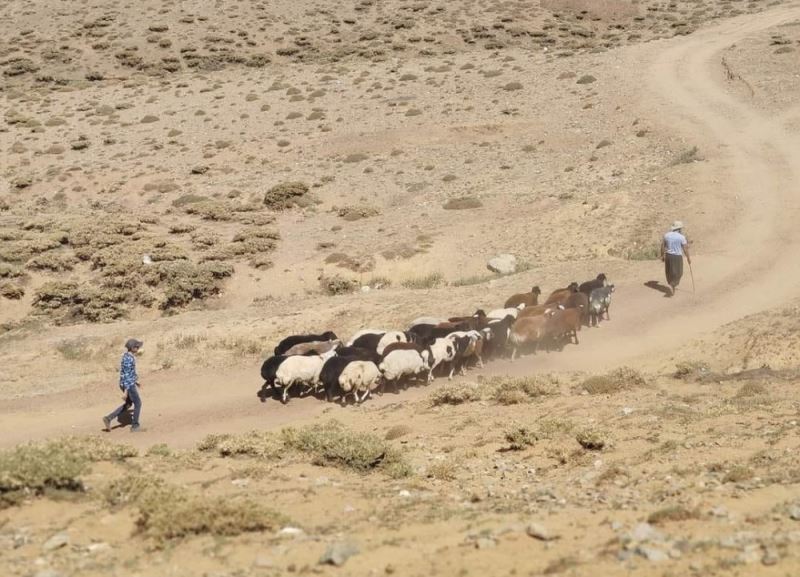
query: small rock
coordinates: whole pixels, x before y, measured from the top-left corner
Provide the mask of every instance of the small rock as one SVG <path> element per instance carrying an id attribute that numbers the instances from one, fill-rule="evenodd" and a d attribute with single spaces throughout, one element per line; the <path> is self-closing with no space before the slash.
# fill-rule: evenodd
<path id="1" fill-rule="evenodd" d="M 352 543 L 341 542 L 330 545 L 320 559 L 318 564 L 330 564 L 338 567 L 343 565 L 349 558 L 360 553 L 358 546 Z"/>
<path id="2" fill-rule="evenodd" d="M 763 565 L 768 566 L 776 565 L 780 560 L 778 553 L 772 548 L 766 548 L 763 556 L 761 561 Z"/>
<path id="3" fill-rule="evenodd" d="M 43 551 L 48 552 L 61 548 L 69 544 L 70 539 L 68 534 L 63 532 L 54 535 L 45 542 L 42 547 Z"/>
<path id="4" fill-rule="evenodd" d="M 146 265 L 150 265 L 153 264 L 152 258 L 149 254 L 144 254 L 142 257 L 142 263 Z"/>
<path id="5" fill-rule="evenodd" d="M 629 536 L 632 541 L 641 543 L 644 542 L 656 542 L 663 541 L 664 537 L 663 534 L 648 523 L 639 523 L 634 527 Z"/>
<path id="6" fill-rule="evenodd" d="M 544 526 L 538 523 L 533 522 L 529 524 L 526 529 L 526 532 L 529 536 L 542 541 L 549 541 L 553 540 L 557 538 L 551 531 Z"/>
<path id="7" fill-rule="evenodd" d="M 300 528 L 289 526 L 281 528 L 277 535 L 284 537 L 296 537 L 300 536 L 305 532 Z"/>
<path id="8" fill-rule="evenodd" d="M 407 498 L 411 496 L 411 495 L 410 491 L 406 490 L 401 490 L 400 492 L 399 490 L 398 496 L 405 498 Z"/>
<path id="9" fill-rule="evenodd" d="M 661 550 L 657 548 L 644 545 L 640 545 L 636 550 L 637 553 L 649 561 L 654 562 L 660 562 L 668 560 L 669 558 L 668 554 Z"/>
<path id="10" fill-rule="evenodd" d="M 274 565 L 272 559 L 263 554 L 259 554 L 254 561 L 253 566 L 260 568 L 272 568 Z"/>
<path id="11" fill-rule="evenodd" d="M 730 516 L 727 508 L 722 505 L 720 505 L 711 509 L 711 516 L 722 518 Z"/>
<path id="12" fill-rule="evenodd" d="M 505 253 L 506 254 L 501 254 L 489 260 L 486 267 L 493 272 L 500 274 L 511 274 L 517 271 L 517 260 L 514 255 Z"/>
<path id="13" fill-rule="evenodd" d="M 476 540 L 475 543 L 475 547 L 478 549 L 488 549 L 496 547 L 497 543 L 495 539 L 491 538 L 484 537 Z"/>
<path id="14" fill-rule="evenodd" d="M 98 543 L 92 543 L 87 546 L 87 552 L 94 554 L 102 552 L 111 551 L 111 545 L 105 542 L 100 542 Z"/>
<path id="15" fill-rule="evenodd" d="M 800 520 L 800 505 L 796 504 L 791 506 L 790 505 L 788 512 L 789 517 L 793 520 Z"/>

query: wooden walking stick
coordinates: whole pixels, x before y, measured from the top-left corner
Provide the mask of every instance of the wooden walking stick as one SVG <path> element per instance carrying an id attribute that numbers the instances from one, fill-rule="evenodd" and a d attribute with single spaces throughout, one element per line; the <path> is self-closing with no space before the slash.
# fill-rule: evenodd
<path id="1" fill-rule="evenodd" d="M 688 263 L 689 267 L 693 290 L 692 291 L 694 295 L 695 293 L 695 284 L 692 266 L 690 260 Z"/>

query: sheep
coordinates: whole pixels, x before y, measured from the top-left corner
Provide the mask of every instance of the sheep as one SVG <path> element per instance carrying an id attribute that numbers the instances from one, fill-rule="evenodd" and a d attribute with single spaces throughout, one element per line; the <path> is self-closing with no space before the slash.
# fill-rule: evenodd
<path id="1" fill-rule="evenodd" d="M 581 283 L 578 289 L 580 293 L 584 293 L 588 297 L 590 296 L 592 291 L 595 289 L 604 287 L 607 283 L 607 278 L 605 273 L 599 273 L 595 279 Z"/>
<path id="2" fill-rule="evenodd" d="M 513 316 L 509 315 L 502 319 L 489 321 L 486 330 L 491 336 L 485 340 L 483 347 L 485 356 L 492 356 L 498 351 L 503 351 L 507 343 L 510 332 L 510 328 L 515 321 Z"/>
<path id="3" fill-rule="evenodd" d="M 560 289 L 555 290 L 547 299 L 544 304 L 562 304 L 572 294 L 578 291 L 579 286 L 577 282 L 572 282 L 568 287 Z"/>
<path id="4" fill-rule="evenodd" d="M 474 314 L 470 316 L 452 317 L 448 319 L 448 322 L 469 327 L 469 330 L 479 330 L 485 327 L 487 323 L 487 315 L 483 309 L 478 309 Z"/>
<path id="5" fill-rule="evenodd" d="M 435 339 L 445 337 L 452 332 L 462 330 L 470 330 L 469 323 L 455 323 L 446 322 L 436 325 L 416 325 L 411 327 L 408 332 L 412 335 L 415 342 L 424 346 L 427 346 L 433 343 Z"/>
<path id="6" fill-rule="evenodd" d="M 348 346 L 358 347 L 376 351 L 380 355 L 386 346 L 394 342 L 407 342 L 408 338 L 404 332 L 398 331 L 366 332 L 360 331 L 348 342 Z"/>
<path id="7" fill-rule="evenodd" d="M 488 319 L 493 320 L 499 320 L 504 318 L 509 315 L 514 316 L 512 317 L 517 318 L 521 311 L 525 309 L 527 305 L 521 304 L 516 307 L 505 308 L 501 309 L 496 309 L 491 311 L 486 315 Z"/>
<path id="8" fill-rule="evenodd" d="M 508 341 L 512 348 L 511 361 L 515 359 L 518 349 L 525 345 L 533 345 L 534 353 L 544 337 L 550 314 L 545 315 L 525 317 L 517 319 L 511 327 Z"/>
<path id="9" fill-rule="evenodd" d="M 518 305 L 523 304 L 527 307 L 538 305 L 538 299 L 541 294 L 541 290 L 539 286 L 533 286 L 529 293 L 520 293 L 512 295 L 505 303 L 503 307 L 508 308 L 517 307 Z"/>
<path id="10" fill-rule="evenodd" d="M 566 335 L 569 339 L 570 344 L 574 338 L 575 345 L 579 344 L 577 333 L 581 328 L 584 311 L 580 308 L 572 308 L 568 309 L 561 309 L 555 310 L 546 316 L 545 332 L 545 336 L 554 342 L 563 339 Z"/>
<path id="11" fill-rule="evenodd" d="M 348 358 L 352 360 L 370 361 L 376 363 L 380 361 L 381 357 L 382 356 L 375 351 L 358 347 L 347 347 L 343 346 L 336 349 L 336 356 Z"/>
<path id="12" fill-rule="evenodd" d="M 376 389 L 382 382 L 382 375 L 380 370 L 375 363 L 367 361 L 355 361 L 347 365 L 340 377 L 339 382 L 342 390 L 347 392 L 348 387 L 353 395 L 356 403 L 361 403 L 369 397 L 372 391 Z M 359 392 L 363 394 L 359 398 Z"/>
<path id="13" fill-rule="evenodd" d="M 379 361 L 386 357 L 390 353 L 397 350 L 412 350 L 418 352 L 425 362 L 428 363 L 431 357 L 430 348 L 421 344 L 412 342 L 398 342 L 396 343 L 392 343 L 385 347 Z"/>
<path id="14" fill-rule="evenodd" d="M 284 353 L 285 356 L 314 354 L 320 355 L 337 348 L 341 347 L 341 341 L 337 340 L 323 341 L 314 341 L 302 343 L 299 343 L 293 346 Z"/>
<path id="15" fill-rule="evenodd" d="M 320 383 L 320 373 L 327 359 L 334 355 L 334 351 L 330 351 L 322 356 L 317 355 L 309 356 L 289 356 L 281 363 L 276 372 L 273 386 L 283 388 L 281 401 L 285 404 L 288 400 L 288 395 L 291 388 L 297 384 L 305 384 L 310 390 L 315 390 Z"/>
<path id="16" fill-rule="evenodd" d="M 408 327 L 412 327 L 418 325 L 434 325 L 444 322 L 448 320 L 444 318 L 434 317 L 419 317 L 410 322 Z"/>
<path id="17" fill-rule="evenodd" d="M 581 321 L 588 326 L 589 318 L 589 297 L 584 293 L 578 292 L 571 294 L 564 304 L 562 308 L 569 309 L 577 308 L 581 310 Z"/>
<path id="18" fill-rule="evenodd" d="M 445 337 L 439 337 L 434 340 L 430 347 L 431 354 L 430 369 L 428 376 L 428 382 L 433 381 L 433 372 L 437 367 L 443 363 L 453 361 L 456 353 L 456 346 L 453 339 Z"/>
<path id="19" fill-rule="evenodd" d="M 540 316 L 545 314 L 553 310 L 558 307 L 564 308 L 564 304 L 555 304 L 551 303 L 547 304 L 538 305 L 527 307 L 521 311 L 517 318 L 519 319 L 525 317 Z"/>
<path id="20" fill-rule="evenodd" d="M 343 405 L 346 401 L 346 396 L 351 393 L 357 403 L 363 401 L 378 384 L 380 380 L 380 373 L 376 364 L 370 361 L 364 361 L 341 357 L 332 357 L 326 361 L 321 371 L 319 379 L 325 391 L 327 400 L 332 401 L 334 396 L 338 396 Z M 363 392 L 364 396 L 359 399 L 358 392 Z"/>
<path id="21" fill-rule="evenodd" d="M 265 360 L 261 368 L 261 375 L 266 385 L 273 386 L 278 368 L 288 357 L 284 355 L 275 355 Z"/>
<path id="22" fill-rule="evenodd" d="M 611 295 L 615 290 L 615 284 L 610 284 L 604 287 L 594 289 L 591 294 L 589 300 L 589 315 L 590 325 L 594 326 L 598 326 L 604 312 L 606 315 L 606 319 L 610 320 L 609 312 L 611 301 Z"/>
<path id="23" fill-rule="evenodd" d="M 424 373 L 429 372 L 430 368 L 427 360 L 418 351 L 409 349 L 395 349 L 384 355 L 383 359 L 378 366 L 383 376 L 384 381 L 394 383 L 395 385 L 405 378 L 412 378 Z"/>
<path id="24" fill-rule="evenodd" d="M 285 338 L 274 348 L 274 356 L 282 355 L 293 346 L 300 343 L 337 340 L 338 338 L 336 334 L 331 331 L 327 331 L 318 335 L 309 334 L 305 335 L 293 335 Z"/>
<path id="25" fill-rule="evenodd" d="M 451 333 L 448 338 L 456 339 L 456 355 L 449 376 L 450 379 L 457 367 L 461 375 L 465 374 L 466 364 L 470 358 L 475 358 L 482 369 L 484 367 L 482 356 L 485 334 L 481 331 L 472 330 L 470 331 L 462 331 Z"/>

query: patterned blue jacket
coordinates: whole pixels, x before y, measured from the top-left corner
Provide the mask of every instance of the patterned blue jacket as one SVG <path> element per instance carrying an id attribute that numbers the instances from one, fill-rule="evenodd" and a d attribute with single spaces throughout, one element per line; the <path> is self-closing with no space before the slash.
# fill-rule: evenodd
<path id="1" fill-rule="evenodd" d="M 123 354 L 121 364 L 119 384 L 120 388 L 127 391 L 132 386 L 136 385 L 138 380 L 135 363 L 135 357 L 129 350 Z"/>

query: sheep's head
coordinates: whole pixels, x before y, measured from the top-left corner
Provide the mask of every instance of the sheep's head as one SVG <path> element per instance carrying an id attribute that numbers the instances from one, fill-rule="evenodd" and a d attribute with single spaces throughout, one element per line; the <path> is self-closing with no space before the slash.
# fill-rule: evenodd
<path id="1" fill-rule="evenodd" d="M 579 284 L 576 282 L 572 282 L 568 287 L 568 289 L 572 292 L 578 292 Z"/>
<path id="2" fill-rule="evenodd" d="M 537 285 L 538 286 L 533 286 L 531 290 L 531 293 L 536 296 L 541 295 L 541 290 L 539 286 Z"/>
<path id="3" fill-rule="evenodd" d="M 597 280 L 603 282 L 605 285 L 607 278 L 605 274 L 606 273 L 601 273 L 596 276 Z"/>
<path id="4" fill-rule="evenodd" d="M 322 334 L 322 335 L 324 339 L 329 341 L 336 340 L 338 339 L 337 335 L 334 332 L 330 331 L 326 331 L 326 332 Z"/>
<path id="5" fill-rule="evenodd" d="M 480 318 L 485 318 L 486 316 L 486 314 L 484 310 L 482 309 L 478 309 L 473 315 L 473 317 Z"/>

